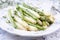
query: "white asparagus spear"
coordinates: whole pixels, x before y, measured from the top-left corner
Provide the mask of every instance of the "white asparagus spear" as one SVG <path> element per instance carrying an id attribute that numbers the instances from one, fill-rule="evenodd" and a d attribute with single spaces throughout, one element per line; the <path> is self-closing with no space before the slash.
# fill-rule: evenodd
<path id="1" fill-rule="evenodd" d="M 38 24 L 41 25 L 42 25 L 42 22 L 39 20 L 37 20 Z"/>
<path id="2" fill-rule="evenodd" d="M 23 30 L 28 30 L 22 26 L 22 25 L 17 22 L 14 23 L 16 24 L 18 29 Z"/>
<path id="3" fill-rule="evenodd" d="M 46 28 L 45 29 L 49 27 L 47 25 L 42 27 Z"/>
<path id="4" fill-rule="evenodd" d="M 25 20 L 34 24 L 36 23 L 36 19 L 35 21 L 33 18 L 26 16 L 25 15 Z"/>
<path id="5" fill-rule="evenodd" d="M 38 29 L 36 27 L 32 26 L 31 27 L 30 24 L 28 29 L 31 31 L 37 31 Z"/>
<path id="6" fill-rule="evenodd" d="M 15 18 L 15 20 L 26 28 L 28 28 L 28 24 L 20 18 L 17 16 L 13 17 Z"/>
<path id="7" fill-rule="evenodd" d="M 54 18 L 53 17 L 49 17 L 49 20 L 52 22 L 54 22 Z"/>
<path id="8" fill-rule="evenodd" d="M 29 11 L 38 18 L 40 18 L 40 15 L 36 12 L 32 11 L 34 10 L 28 9 L 27 10 Z"/>

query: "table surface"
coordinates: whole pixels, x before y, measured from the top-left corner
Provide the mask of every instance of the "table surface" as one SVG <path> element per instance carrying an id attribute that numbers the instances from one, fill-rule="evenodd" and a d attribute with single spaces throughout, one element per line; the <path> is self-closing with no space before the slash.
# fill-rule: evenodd
<path id="1" fill-rule="evenodd" d="M 0 40 L 35 40 L 33 39 L 42 40 L 60 40 L 60 30 L 58 30 L 55 32 L 49 35 L 41 37 L 35 38 L 28 38 L 22 37 L 15 35 L 13 35 L 5 31 L 0 28 Z M 6 3 L 10 3 L 10 6 L 12 4 L 12 0 L 10 0 L 10 2 L 5 0 L 1 0 L 0 3 L 0 8 L 2 8 L 3 6 L 2 5 L 6 4 L 4 7 L 7 7 L 8 4 Z M 57 5 L 57 1 L 55 0 L 54 1 L 56 2 L 56 6 Z M 58 0 L 58 2 L 59 2 L 59 1 Z M 58 7 L 58 9 L 59 9 L 59 8 Z"/>

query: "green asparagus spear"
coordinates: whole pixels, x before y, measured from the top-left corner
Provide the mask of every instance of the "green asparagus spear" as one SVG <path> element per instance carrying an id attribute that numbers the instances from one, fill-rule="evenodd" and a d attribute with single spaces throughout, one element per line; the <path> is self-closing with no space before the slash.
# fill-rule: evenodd
<path id="1" fill-rule="evenodd" d="M 45 30 L 47 28 L 44 28 L 44 27 L 37 24 L 36 27 L 40 30 Z"/>
<path id="2" fill-rule="evenodd" d="M 44 27 L 37 24 L 32 24 L 28 22 L 28 24 L 37 28 L 39 29 L 37 30 L 44 30 L 45 28 Z"/>
<path id="3" fill-rule="evenodd" d="M 38 9 L 30 6 L 24 3 L 23 2 L 23 6 L 32 10 L 36 12 L 42 16 L 44 15 L 43 11 L 41 11 Z"/>
<path id="4" fill-rule="evenodd" d="M 49 23 L 47 21 L 43 21 L 43 26 L 49 26 Z"/>
<path id="5" fill-rule="evenodd" d="M 17 27 L 12 16 L 12 12 L 11 9 L 7 12 L 9 12 L 8 15 L 10 19 L 10 21 L 15 28 L 17 28 Z"/>

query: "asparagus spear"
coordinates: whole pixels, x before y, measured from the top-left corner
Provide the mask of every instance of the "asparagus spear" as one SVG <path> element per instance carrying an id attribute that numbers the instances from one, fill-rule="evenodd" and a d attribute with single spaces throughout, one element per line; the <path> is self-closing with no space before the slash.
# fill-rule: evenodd
<path id="1" fill-rule="evenodd" d="M 22 26 L 22 25 L 17 22 L 14 23 L 17 25 L 17 29 L 24 30 L 28 30 Z"/>
<path id="2" fill-rule="evenodd" d="M 42 16 L 45 14 L 41 11 L 40 10 L 40 9 L 35 8 L 24 3 L 23 2 L 23 6 L 32 10 L 36 12 Z"/>
<path id="3" fill-rule="evenodd" d="M 10 19 L 10 21 L 15 28 L 17 28 L 17 25 L 16 25 L 12 16 L 12 12 L 11 9 L 7 12 L 9 12 L 8 15 L 8 16 Z"/>
<path id="4" fill-rule="evenodd" d="M 41 16 L 40 19 L 41 21 L 45 21 L 46 17 L 45 16 Z"/>
<path id="5" fill-rule="evenodd" d="M 36 10 L 36 8 L 30 6 L 24 3 L 22 5 L 27 8 L 31 9 L 32 10 Z"/>
<path id="6" fill-rule="evenodd" d="M 24 19 L 24 16 L 22 10 L 21 12 L 21 9 L 19 13 L 16 9 L 14 12 L 16 16 L 21 17 L 19 18 Z"/>
<path id="7" fill-rule="evenodd" d="M 47 21 L 43 21 L 43 26 L 49 26 L 49 23 Z"/>
<path id="8" fill-rule="evenodd" d="M 44 30 L 45 28 L 44 27 L 37 24 L 32 24 L 28 22 L 28 24 L 32 26 L 37 28 L 39 30 Z"/>
<path id="9" fill-rule="evenodd" d="M 54 22 L 54 18 L 50 16 L 51 17 L 46 17 L 46 21 L 50 24 L 52 24 Z"/>
<path id="10" fill-rule="evenodd" d="M 32 10 L 28 9 L 27 9 L 31 14 L 38 18 L 40 18 L 40 15 L 36 12 Z"/>
<path id="11" fill-rule="evenodd" d="M 29 26 L 28 30 L 31 31 L 35 31 L 39 30 L 35 27 L 30 25 Z"/>
<path id="12" fill-rule="evenodd" d="M 28 16 L 25 16 L 24 19 L 25 20 L 34 24 L 36 24 L 36 20 L 35 20 L 32 18 Z"/>
<path id="13" fill-rule="evenodd" d="M 42 21 L 38 20 L 37 21 L 39 25 L 42 25 Z"/>
<path id="14" fill-rule="evenodd" d="M 36 25 L 39 30 L 45 30 L 47 28 L 42 27 L 44 26 Z"/>

